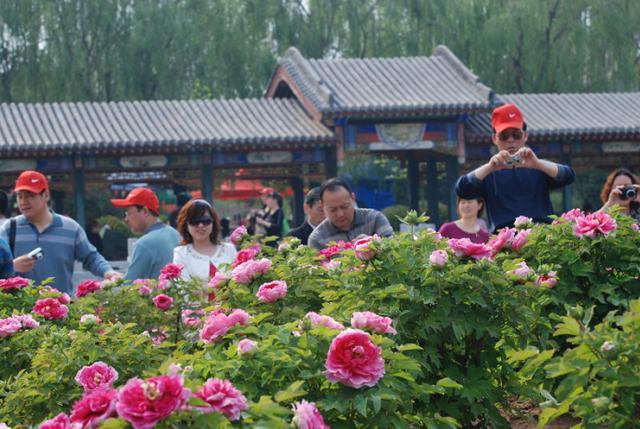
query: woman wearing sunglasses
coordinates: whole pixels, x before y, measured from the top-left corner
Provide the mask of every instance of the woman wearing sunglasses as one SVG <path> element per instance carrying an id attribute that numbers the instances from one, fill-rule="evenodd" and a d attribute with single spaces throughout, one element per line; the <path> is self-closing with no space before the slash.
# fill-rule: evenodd
<path id="1" fill-rule="evenodd" d="M 234 261 L 237 251 L 232 244 L 221 241 L 220 236 L 221 229 L 218 215 L 211 205 L 206 200 L 192 200 L 183 206 L 177 217 L 177 228 L 183 239 L 180 245 L 175 248 L 173 262 L 183 266 L 182 276 L 186 279 L 197 277 L 205 283 L 220 269 L 224 269 L 223 265 L 230 264 Z"/>

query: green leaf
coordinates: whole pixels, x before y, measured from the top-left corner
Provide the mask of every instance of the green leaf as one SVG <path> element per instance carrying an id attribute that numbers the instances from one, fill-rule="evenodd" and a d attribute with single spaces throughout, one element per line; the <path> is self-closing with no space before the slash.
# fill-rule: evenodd
<path id="1" fill-rule="evenodd" d="M 556 336 L 567 335 L 576 337 L 580 335 L 580 326 L 578 321 L 570 317 L 562 317 L 563 322 L 557 325 L 555 331 L 553 335 Z"/>
<path id="2" fill-rule="evenodd" d="M 275 402 L 288 402 L 298 397 L 303 396 L 307 394 L 306 390 L 301 389 L 305 382 L 306 381 L 298 380 L 291 384 L 287 389 L 277 392 L 274 396 Z"/>
<path id="3" fill-rule="evenodd" d="M 411 343 L 409 344 L 405 344 L 401 345 L 398 347 L 398 351 L 402 352 L 409 351 L 418 350 L 422 350 L 424 349 L 420 346 L 416 344 Z"/>
<path id="4" fill-rule="evenodd" d="M 459 389 L 463 388 L 463 386 L 455 381 L 449 378 L 448 376 L 437 381 L 436 385 L 447 388 Z"/>
<path id="5" fill-rule="evenodd" d="M 355 397 L 354 404 L 355 408 L 363 417 L 367 417 L 367 406 L 368 398 L 363 395 L 359 395 Z"/>

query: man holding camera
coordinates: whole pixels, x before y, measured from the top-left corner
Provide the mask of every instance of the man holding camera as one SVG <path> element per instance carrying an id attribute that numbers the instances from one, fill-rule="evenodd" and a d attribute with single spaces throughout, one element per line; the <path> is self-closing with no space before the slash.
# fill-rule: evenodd
<path id="1" fill-rule="evenodd" d="M 550 191 L 569 185 L 575 180 L 575 172 L 571 167 L 546 160 L 539 159 L 533 151 L 525 145 L 528 137 L 522 113 L 514 104 L 505 104 L 492 111 L 492 140 L 499 151 L 485 164 L 458 179 L 455 190 L 460 198 L 468 199 L 482 197 L 485 201 L 491 231 L 507 226 L 512 226 L 517 216 L 524 216 L 532 218 L 534 222 L 547 223 L 551 220 L 547 217 L 554 212 L 550 198 Z"/>
<path id="2" fill-rule="evenodd" d="M 107 279 L 116 279 L 122 276 L 113 270 L 106 261 L 89 242 L 85 232 L 79 224 L 72 219 L 55 213 L 48 208 L 50 197 L 48 182 L 44 175 L 36 171 L 23 171 L 17 179 L 14 190 L 21 215 L 5 223 L 0 230 L 0 238 L 11 244 L 14 255 L 20 255 L 14 258 L 13 263 L 17 275 L 31 279 L 39 283 L 50 277 L 54 277 L 53 286 L 60 291 L 73 294 L 72 278 L 75 259 L 83 262 L 84 267 L 95 275 Z"/>

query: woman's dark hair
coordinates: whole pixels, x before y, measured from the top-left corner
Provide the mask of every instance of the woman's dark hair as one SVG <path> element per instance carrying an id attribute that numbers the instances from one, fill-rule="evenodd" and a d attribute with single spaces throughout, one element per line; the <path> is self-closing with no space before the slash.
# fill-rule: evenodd
<path id="1" fill-rule="evenodd" d="M 189 220 L 203 217 L 207 215 L 210 216 L 213 221 L 212 226 L 212 230 L 210 235 L 210 239 L 213 244 L 220 244 L 220 233 L 221 229 L 219 217 L 218 215 L 211 205 L 205 200 L 191 200 L 183 206 L 178 215 L 176 223 L 178 231 L 184 240 L 180 243 L 184 245 L 193 243 L 193 239 L 188 230 L 188 222 Z"/>
<path id="2" fill-rule="evenodd" d="M 283 197 L 277 192 L 273 192 L 268 194 L 267 195 L 267 196 L 273 198 L 277 201 L 279 209 L 280 208 L 282 208 L 283 204 Z"/>
<path id="3" fill-rule="evenodd" d="M 477 202 L 482 204 L 481 208 L 478 211 L 477 216 L 479 219 L 482 215 L 484 211 L 485 206 L 484 199 L 482 198 L 462 198 L 458 196 L 457 199 L 456 207 L 458 207 L 462 199 L 463 200 L 476 200 Z"/>
<path id="4" fill-rule="evenodd" d="M 627 168 L 622 167 L 615 170 L 609 174 L 604 184 L 601 192 L 600 197 L 603 203 L 606 203 L 612 190 L 614 181 L 618 177 L 623 175 L 629 177 L 633 184 L 637 184 L 638 181 L 633 173 Z"/>

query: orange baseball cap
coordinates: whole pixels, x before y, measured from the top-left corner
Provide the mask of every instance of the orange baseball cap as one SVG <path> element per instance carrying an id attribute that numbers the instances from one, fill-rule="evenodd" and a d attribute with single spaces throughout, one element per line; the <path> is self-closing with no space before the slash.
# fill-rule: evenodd
<path id="1" fill-rule="evenodd" d="M 126 198 L 122 199 L 111 199 L 111 203 L 116 207 L 125 208 L 131 206 L 144 206 L 155 214 L 159 214 L 159 200 L 155 193 L 150 188 L 136 188 L 129 192 Z"/>
<path id="2" fill-rule="evenodd" d="M 524 121 L 522 112 L 513 104 L 505 104 L 493 110 L 492 115 L 492 127 L 495 131 L 495 133 L 499 133 L 506 129 L 511 128 L 524 129 Z"/>
<path id="3" fill-rule="evenodd" d="M 27 170 L 22 172 L 19 176 L 17 180 L 14 188 L 14 192 L 23 191 L 27 191 L 38 194 L 44 190 L 48 189 L 48 181 L 46 177 L 41 173 L 36 171 Z"/>

